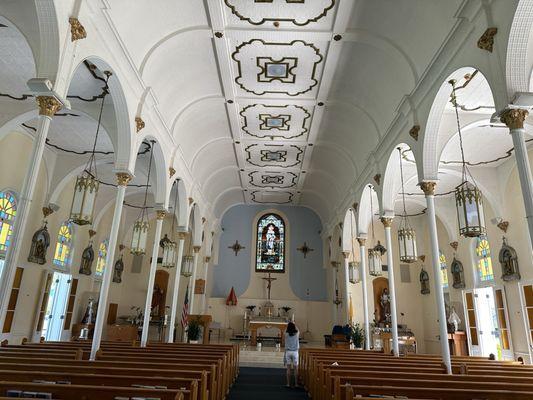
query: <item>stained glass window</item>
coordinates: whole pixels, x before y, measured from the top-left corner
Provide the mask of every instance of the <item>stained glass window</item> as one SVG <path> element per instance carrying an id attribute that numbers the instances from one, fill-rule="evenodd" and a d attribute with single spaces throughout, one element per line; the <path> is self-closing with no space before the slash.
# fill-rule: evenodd
<path id="1" fill-rule="evenodd" d="M 16 200 L 12 192 L 6 191 L 0 191 L 0 259 L 4 259 L 12 239 L 13 224 L 16 216 L 16 206 L 17 208 Z"/>
<path id="2" fill-rule="evenodd" d="M 261 272 L 267 271 L 278 272 L 285 272 L 285 224 L 282 218 L 276 214 L 270 213 L 264 215 L 259 219 L 257 227 L 256 267 L 256 271 Z"/>
<path id="3" fill-rule="evenodd" d="M 68 266 L 70 262 L 70 256 L 72 244 L 72 222 L 66 222 L 61 225 L 58 234 L 56 247 L 53 260 L 53 264 L 59 267 L 64 268 Z"/>
<path id="4" fill-rule="evenodd" d="M 481 282 L 490 281 L 494 279 L 494 276 L 490 251 L 490 246 L 486 236 L 482 236 L 477 238 L 476 246 L 475 250 L 477 258 L 477 266 L 478 276 Z"/>
<path id="5" fill-rule="evenodd" d="M 440 250 L 439 253 L 439 261 L 441 277 L 441 282 L 443 289 L 448 289 L 449 285 L 448 278 L 447 263 L 445 255 Z"/>
<path id="6" fill-rule="evenodd" d="M 103 275 L 106 264 L 106 261 L 108 249 L 108 240 L 106 239 L 100 243 L 98 251 L 98 255 L 95 273 L 95 276 L 100 277 Z"/>

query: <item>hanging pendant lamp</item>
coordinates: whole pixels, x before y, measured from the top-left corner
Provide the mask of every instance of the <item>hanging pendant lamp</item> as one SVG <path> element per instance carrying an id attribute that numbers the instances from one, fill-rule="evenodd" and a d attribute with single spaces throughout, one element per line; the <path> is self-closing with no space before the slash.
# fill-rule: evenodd
<path id="1" fill-rule="evenodd" d="M 368 252 L 369 270 L 369 274 L 373 276 L 382 276 L 382 262 L 381 258 L 385 250 L 378 240 L 378 244 L 369 248 Z M 373 204 L 372 193 L 373 189 L 371 185 L 368 185 L 369 191 L 371 210 L 371 218 L 372 240 L 372 244 L 375 244 L 374 215 L 373 208 Z"/>
<path id="2" fill-rule="evenodd" d="M 176 186 L 176 192 L 174 206 L 174 212 L 172 217 L 172 221 L 170 235 L 170 239 L 165 233 L 165 236 L 161 242 L 163 249 L 162 266 L 166 268 L 172 268 L 175 266 L 177 253 L 177 244 L 174 240 L 174 224 L 176 216 L 177 203 L 178 197 L 178 191 Z"/>
<path id="3" fill-rule="evenodd" d="M 349 283 L 355 284 L 360 282 L 360 267 L 359 263 L 355 262 L 355 255 L 354 244 L 355 236 L 353 228 L 353 221 L 354 217 L 352 208 L 350 211 L 350 239 L 351 247 L 352 261 L 350 261 L 348 265 Z"/>
<path id="4" fill-rule="evenodd" d="M 133 232 L 130 250 L 131 253 L 135 255 L 144 255 L 146 251 L 147 236 L 149 228 L 149 224 L 148 217 L 146 209 L 147 197 L 150 180 L 150 176 L 153 156 L 153 148 L 155 141 L 151 141 L 149 163 L 144 198 L 143 204 L 139 218 L 135 222 L 133 228 Z"/>
<path id="5" fill-rule="evenodd" d="M 455 110 L 459 139 L 462 163 L 462 183 L 455 188 L 455 198 L 459 227 L 459 232 L 461 236 L 468 237 L 478 237 L 486 234 L 486 230 L 483 206 L 483 197 L 468 169 L 465 159 L 463 145 L 463 141 L 459 116 L 458 105 L 456 93 L 456 80 L 452 79 L 449 82 L 452 87 L 451 100 Z M 468 178 L 473 182 L 471 183 Z"/>
<path id="6" fill-rule="evenodd" d="M 78 225 L 85 225 L 92 224 L 95 204 L 99 188 L 99 183 L 97 175 L 97 169 L 95 156 L 97 143 L 100 130 L 103 111 L 106 96 L 109 94 L 108 83 L 110 77 L 113 73 L 105 71 L 106 78 L 98 119 L 96 132 L 91 155 L 82 174 L 77 177 L 74 191 L 69 220 Z"/>
<path id="7" fill-rule="evenodd" d="M 400 223 L 398 234 L 400 261 L 407 263 L 414 263 L 417 259 L 417 254 L 416 235 L 415 231 L 411 226 L 409 222 L 406 210 L 404 180 L 402 156 L 401 148 L 398 147 L 400 167 L 402 193 L 403 213 Z"/>
<path id="8" fill-rule="evenodd" d="M 192 232 L 189 232 L 189 242 L 187 254 L 182 258 L 182 262 L 181 275 L 187 278 L 191 276 L 193 270 L 194 258 L 192 254 Z"/>

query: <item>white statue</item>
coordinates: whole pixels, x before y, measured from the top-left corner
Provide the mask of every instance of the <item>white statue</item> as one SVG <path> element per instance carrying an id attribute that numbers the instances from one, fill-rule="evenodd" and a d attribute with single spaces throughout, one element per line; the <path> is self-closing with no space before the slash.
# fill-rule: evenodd
<path id="1" fill-rule="evenodd" d="M 449 317 L 448 322 L 454 326 L 454 331 L 458 331 L 458 326 L 461 321 L 457 313 L 456 312 L 454 307 L 452 307 L 452 310 Z"/>

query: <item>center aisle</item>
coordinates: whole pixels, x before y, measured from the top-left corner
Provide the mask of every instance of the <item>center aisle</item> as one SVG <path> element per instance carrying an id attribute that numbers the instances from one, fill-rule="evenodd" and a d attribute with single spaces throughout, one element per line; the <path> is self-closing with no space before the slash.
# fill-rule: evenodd
<path id="1" fill-rule="evenodd" d="M 308 400 L 307 395 L 303 388 L 289 388 L 285 387 L 286 382 L 285 369 L 240 367 L 239 372 L 239 377 L 229 393 L 228 400 L 287 400 Z"/>

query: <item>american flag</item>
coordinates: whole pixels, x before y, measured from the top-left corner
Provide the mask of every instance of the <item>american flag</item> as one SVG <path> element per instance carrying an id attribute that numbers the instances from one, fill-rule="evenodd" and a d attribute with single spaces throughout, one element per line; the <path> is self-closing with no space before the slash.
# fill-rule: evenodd
<path id="1" fill-rule="evenodd" d="M 189 288 L 187 285 L 182 313 L 181 318 L 181 324 L 184 329 L 188 324 L 188 301 L 189 303 L 188 296 L 189 295 L 188 292 Z"/>

